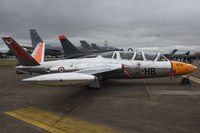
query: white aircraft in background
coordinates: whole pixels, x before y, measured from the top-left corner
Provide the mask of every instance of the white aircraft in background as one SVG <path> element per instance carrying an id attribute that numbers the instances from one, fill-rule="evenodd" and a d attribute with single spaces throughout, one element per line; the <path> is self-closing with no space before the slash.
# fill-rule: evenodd
<path id="1" fill-rule="evenodd" d="M 31 56 L 23 50 L 23 48 L 10 37 L 3 37 L 4 42 L 5 42 L 21 64 L 22 65 L 15 68 L 17 69 L 30 72 L 43 73 L 47 73 L 46 74 L 25 79 L 21 80 L 28 82 L 33 82 L 46 85 L 66 85 L 70 86 L 75 85 L 87 85 L 90 87 L 97 88 L 101 87 L 99 81 L 106 79 L 128 79 L 147 78 L 162 77 L 182 75 L 191 73 L 197 68 L 193 65 L 175 61 L 170 61 L 160 53 L 156 54 L 149 54 L 137 51 L 133 52 L 115 51 L 101 54 L 95 58 L 68 59 L 63 60 L 49 61 L 44 62 L 44 55 L 45 43 L 39 43 Z"/>

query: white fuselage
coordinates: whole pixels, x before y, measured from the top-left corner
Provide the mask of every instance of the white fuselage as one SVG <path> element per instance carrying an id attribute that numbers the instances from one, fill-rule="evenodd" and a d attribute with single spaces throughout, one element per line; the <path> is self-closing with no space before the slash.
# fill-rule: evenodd
<path id="1" fill-rule="evenodd" d="M 170 61 L 165 61 L 161 62 L 157 61 L 147 61 L 141 60 L 143 61 L 137 60 L 139 61 L 133 60 L 125 60 L 117 59 L 103 58 L 100 56 L 94 58 L 71 59 L 64 60 L 50 61 L 41 63 L 39 66 L 20 66 L 16 68 L 18 69 L 31 72 L 46 73 L 68 72 L 81 70 L 91 68 L 95 68 L 110 66 L 118 66 L 119 68 L 118 73 L 112 73 L 112 72 L 107 75 L 106 74 L 103 76 L 110 78 L 140 78 L 157 77 L 168 76 L 171 72 L 171 65 Z"/>

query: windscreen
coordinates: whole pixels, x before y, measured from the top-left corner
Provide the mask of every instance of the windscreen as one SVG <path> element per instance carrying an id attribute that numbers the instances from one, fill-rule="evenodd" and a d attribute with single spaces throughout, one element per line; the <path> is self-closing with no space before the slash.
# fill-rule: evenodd
<path id="1" fill-rule="evenodd" d="M 137 52 L 134 60 L 143 60 L 143 57 L 141 52 Z"/>
<path id="2" fill-rule="evenodd" d="M 130 60 L 133 58 L 134 54 L 134 52 L 126 52 L 120 51 L 120 55 L 121 59 L 125 59 Z"/>
<path id="3" fill-rule="evenodd" d="M 168 59 L 161 54 L 160 55 L 157 61 L 168 61 Z"/>
<path id="4" fill-rule="evenodd" d="M 109 52 L 101 54 L 102 57 L 105 58 L 112 58 L 112 56 L 114 52 Z"/>
<path id="5" fill-rule="evenodd" d="M 158 54 L 152 53 L 145 53 L 145 56 L 146 60 L 150 60 L 154 61 L 157 55 Z"/>

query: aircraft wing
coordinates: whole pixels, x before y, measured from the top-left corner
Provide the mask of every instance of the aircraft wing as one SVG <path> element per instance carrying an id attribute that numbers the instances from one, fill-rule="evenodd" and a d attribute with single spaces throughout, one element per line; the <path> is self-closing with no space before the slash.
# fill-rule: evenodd
<path id="1" fill-rule="evenodd" d="M 104 66 L 93 68 L 88 68 L 83 70 L 75 71 L 78 73 L 82 73 L 94 75 L 98 74 L 112 71 L 116 70 L 121 69 L 121 65 L 118 65 L 114 66 Z"/>
<path id="2" fill-rule="evenodd" d="M 86 85 L 90 84 L 95 81 L 96 81 L 97 77 L 94 75 L 98 74 L 108 72 L 115 70 L 121 69 L 122 68 L 118 65 L 114 66 L 106 66 L 91 68 L 86 69 L 77 71 L 76 72 L 60 73 L 47 74 L 33 77 L 24 79 L 21 81 L 30 82 L 34 82 L 39 84 L 48 85 L 56 85 L 73 86 Z"/>

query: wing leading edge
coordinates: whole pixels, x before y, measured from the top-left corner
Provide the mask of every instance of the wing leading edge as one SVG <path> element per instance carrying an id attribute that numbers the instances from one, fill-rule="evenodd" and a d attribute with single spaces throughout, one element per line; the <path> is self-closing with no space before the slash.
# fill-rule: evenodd
<path id="1" fill-rule="evenodd" d="M 76 71 L 77 72 L 59 73 L 47 74 L 33 77 L 24 79 L 22 81 L 28 82 L 32 82 L 44 85 L 56 85 L 73 86 L 88 85 L 93 83 L 94 82 L 98 80 L 98 78 L 94 75 L 96 74 L 103 73 L 119 69 L 121 68 L 118 66 L 115 67 L 106 67 L 94 68 L 90 68 L 82 70 Z"/>

